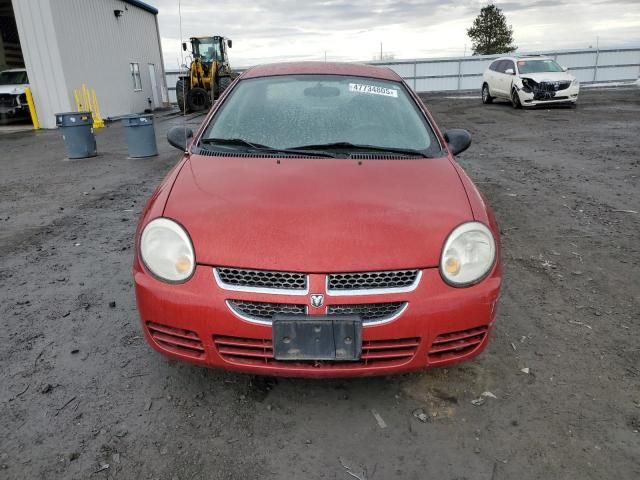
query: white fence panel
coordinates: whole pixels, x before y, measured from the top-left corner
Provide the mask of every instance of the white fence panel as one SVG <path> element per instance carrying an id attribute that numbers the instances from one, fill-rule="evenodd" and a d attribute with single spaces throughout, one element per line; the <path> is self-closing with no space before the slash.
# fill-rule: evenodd
<path id="1" fill-rule="evenodd" d="M 419 77 L 448 76 L 459 74 L 460 63 L 456 61 L 451 61 L 441 62 L 435 61 L 437 62 L 421 63 L 416 63 L 416 76 Z"/>
<path id="2" fill-rule="evenodd" d="M 605 51 L 600 52 L 598 59 L 598 66 L 615 65 L 625 65 L 636 64 L 640 63 L 640 49 L 635 51 L 613 51 L 609 52 Z"/>
<path id="3" fill-rule="evenodd" d="M 559 64 L 567 67 L 568 68 L 582 67 L 587 66 L 591 66 L 595 65 L 595 61 L 597 55 L 595 51 L 591 52 L 587 52 L 568 54 L 558 54 L 553 56 Z"/>
<path id="4" fill-rule="evenodd" d="M 498 55 L 484 56 L 458 57 L 434 59 L 416 59 L 393 61 L 369 62 L 374 65 L 386 66 L 392 69 L 405 79 L 409 85 L 419 92 L 463 90 L 479 90 L 482 82 L 482 74 L 489 65 Z M 625 48 L 549 51 L 536 53 L 555 58 L 560 65 L 566 66 L 581 83 L 628 81 L 637 79 L 640 74 L 640 47 Z M 176 103 L 175 86 L 179 72 L 178 70 L 167 71 L 167 83 L 171 102 Z"/>
<path id="5" fill-rule="evenodd" d="M 595 80 L 599 82 L 617 81 L 624 80 L 629 80 L 638 78 L 639 69 L 638 66 L 623 66 L 619 67 L 611 67 L 605 68 L 599 67 L 597 71 L 596 79 Z"/>
<path id="6" fill-rule="evenodd" d="M 570 73 L 575 76 L 580 83 L 586 83 L 594 81 L 594 76 L 595 68 L 583 68 L 581 69 L 569 69 Z"/>
<path id="7" fill-rule="evenodd" d="M 390 65 L 389 67 L 397 73 L 404 78 L 408 77 L 412 77 L 414 74 L 414 64 L 412 63 L 410 64 L 398 64 Z"/>

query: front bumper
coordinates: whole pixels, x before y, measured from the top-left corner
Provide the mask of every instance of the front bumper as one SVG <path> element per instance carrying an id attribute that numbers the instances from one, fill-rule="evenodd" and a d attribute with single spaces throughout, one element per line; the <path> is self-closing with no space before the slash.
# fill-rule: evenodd
<path id="1" fill-rule="evenodd" d="M 543 105 L 566 104 L 564 105 L 577 103 L 579 92 L 579 85 L 574 85 L 562 90 L 554 91 L 552 97 L 547 95 L 537 95 L 533 92 L 527 92 L 522 89 L 517 90 L 520 98 L 520 101 L 523 107 L 531 107 Z M 546 98 L 540 98 L 542 97 L 548 97 Z"/>
<path id="2" fill-rule="evenodd" d="M 28 107 L 26 103 L 22 103 L 19 99 L 17 95 L 2 94 L 0 97 L 0 117 L 16 118 L 20 118 L 25 117 L 29 115 Z"/>
<path id="3" fill-rule="evenodd" d="M 173 285 L 153 279 L 136 260 L 134 267 L 134 278 L 137 302 L 145 337 L 153 348 L 169 357 L 205 366 L 255 374 L 310 377 L 335 377 L 381 375 L 411 371 L 427 367 L 447 365 L 472 358 L 486 347 L 495 315 L 501 280 L 501 270 L 498 262 L 488 277 L 477 285 L 466 288 L 452 288 L 442 281 L 438 269 L 424 269 L 420 282 L 414 291 L 376 295 L 349 296 L 349 303 L 363 303 L 405 301 L 408 305 L 401 315 L 387 323 L 363 327 L 363 357 L 357 362 L 323 362 L 275 361 L 271 344 L 272 326 L 240 319 L 228 307 L 227 300 L 238 300 L 308 304 L 309 296 L 295 296 L 231 291 L 220 288 L 214 279 L 213 267 L 198 265 L 192 279 L 183 284 Z M 325 295 L 324 275 L 311 274 L 309 293 L 324 293 L 326 305 L 345 303 L 344 297 Z M 324 314 L 323 308 L 314 313 Z"/>

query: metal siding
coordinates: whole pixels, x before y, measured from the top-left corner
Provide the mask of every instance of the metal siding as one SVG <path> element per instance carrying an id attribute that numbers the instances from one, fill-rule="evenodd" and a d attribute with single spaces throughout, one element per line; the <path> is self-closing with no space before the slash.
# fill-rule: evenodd
<path id="1" fill-rule="evenodd" d="M 140 112 L 149 107 L 148 98 L 153 98 L 148 67 L 149 62 L 162 67 L 155 15 L 117 0 L 56 0 L 56 7 L 52 12 L 67 83 L 67 94 L 73 103 L 73 89 L 85 84 L 96 91 L 102 114 L 105 118 Z M 139 63 L 142 86 L 142 91 L 134 91 L 130 70 L 130 63 Z M 113 13 L 116 9 L 124 11 L 118 19 Z M 160 74 L 157 84 L 161 85 L 164 80 Z"/>
<path id="2" fill-rule="evenodd" d="M 65 90 L 66 81 L 56 37 L 56 32 L 53 25 L 51 0 L 14 0 L 12 2 L 20 39 L 21 47 L 33 95 L 39 122 L 42 128 L 55 128 L 55 114 L 71 110 L 71 104 Z"/>

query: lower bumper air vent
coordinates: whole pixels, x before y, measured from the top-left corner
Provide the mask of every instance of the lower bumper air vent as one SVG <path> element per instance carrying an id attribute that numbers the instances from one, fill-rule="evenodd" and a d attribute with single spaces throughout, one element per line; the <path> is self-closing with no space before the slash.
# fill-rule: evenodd
<path id="1" fill-rule="evenodd" d="M 408 362 L 414 357 L 420 342 L 420 338 L 413 338 L 382 340 L 363 340 L 361 360 L 354 362 L 336 362 L 314 361 L 281 362 L 274 359 L 271 339 L 261 339 L 221 336 L 214 336 L 214 344 L 221 357 L 232 363 L 247 365 L 271 365 L 285 368 L 289 366 L 299 368 L 336 368 L 397 366 Z"/>
<path id="2" fill-rule="evenodd" d="M 147 322 L 146 326 L 152 338 L 159 347 L 169 352 L 197 359 L 203 359 L 205 356 L 205 349 L 197 333 L 187 330 L 160 325 L 152 322 Z"/>
<path id="3" fill-rule="evenodd" d="M 478 347 L 484 340 L 488 332 L 488 327 L 479 327 L 462 331 L 444 334 L 440 335 L 434 340 L 428 353 L 429 363 L 438 363 L 452 360 L 470 353 Z"/>

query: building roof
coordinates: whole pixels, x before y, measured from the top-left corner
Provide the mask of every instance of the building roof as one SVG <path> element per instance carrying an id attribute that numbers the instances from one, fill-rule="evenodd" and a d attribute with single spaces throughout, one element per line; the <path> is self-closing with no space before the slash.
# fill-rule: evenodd
<path id="1" fill-rule="evenodd" d="M 127 4 L 135 6 L 147 11 L 155 15 L 159 13 L 158 9 L 150 5 L 139 0 L 122 0 Z"/>
<path id="2" fill-rule="evenodd" d="M 291 63 L 280 63 L 261 65 L 249 69 L 243 74 L 243 78 L 252 78 L 270 76 L 305 74 L 320 74 L 345 75 L 367 77 L 385 80 L 398 81 L 402 80 L 400 76 L 394 71 L 388 68 L 361 64 L 351 63 L 313 62 L 293 62 Z"/>

